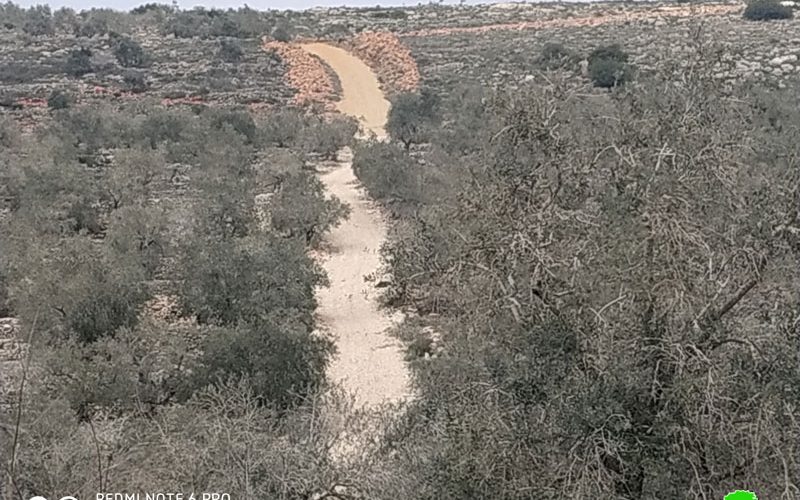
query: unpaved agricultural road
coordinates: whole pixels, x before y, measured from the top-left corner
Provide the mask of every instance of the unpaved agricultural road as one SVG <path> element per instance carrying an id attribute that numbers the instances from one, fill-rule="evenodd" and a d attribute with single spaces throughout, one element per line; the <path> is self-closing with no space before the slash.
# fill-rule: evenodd
<path id="1" fill-rule="evenodd" d="M 380 270 L 381 262 L 379 251 L 386 238 L 386 226 L 378 206 L 366 196 L 352 170 L 350 153 L 346 150 L 335 166 L 321 175 L 328 192 L 351 206 L 351 216 L 327 236 L 325 243 L 326 252 L 321 259 L 330 281 L 330 287 L 318 290 L 318 312 L 323 326 L 336 337 L 338 353 L 329 370 L 329 377 L 355 396 L 356 406 L 373 408 L 383 402 L 400 402 L 409 396 L 409 378 L 400 343 L 385 332 L 393 324 L 387 312 L 377 307 L 379 291 L 372 280 L 364 279 Z M 381 137 L 385 137 L 384 127 L 389 106 L 380 90 L 377 77 L 364 62 L 342 49 L 319 43 L 303 45 L 304 49 L 318 56 L 334 70 L 340 79 L 343 97 L 336 105 L 340 112 L 359 118 L 363 127 Z"/>
<path id="2" fill-rule="evenodd" d="M 336 103 L 337 109 L 342 113 L 359 118 L 365 129 L 376 134 L 380 138 L 386 137 L 384 129 L 390 105 L 381 91 L 377 77 L 366 63 L 343 49 L 322 43 L 310 43 L 301 45 L 306 51 L 317 56 L 330 66 L 337 75 L 340 81 L 342 90 L 342 99 Z"/>

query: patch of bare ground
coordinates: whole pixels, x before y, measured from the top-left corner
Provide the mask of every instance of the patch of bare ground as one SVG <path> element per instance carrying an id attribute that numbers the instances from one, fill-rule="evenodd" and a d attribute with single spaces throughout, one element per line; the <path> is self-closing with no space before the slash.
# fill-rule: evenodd
<path id="1" fill-rule="evenodd" d="M 342 43 L 343 46 L 370 66 L 377 75 L 383 91 L 389 95 L 405 92 L 412 91 L 418 88 L 420 83 L 420 74 L 411 52 L 395 34 L 387 32 L 364 32 Z"/>
<path id="2" fill-rule="evenodd" d="M 265 40 L 263 46 L 264 50 L 276 52 L 287 66 L 285 77 L 287 83 L 297 91 L 292 103 L 299 105 L 323 105 L 327 109 L 337 96 L 337 83 L 319 58 L 305 50 L 297 44 Z"/>
<path id="3" fill-rule="evenodd" d="M 350 217 L 327 235 L 323 252 L 316 255 L 329 276 L 330 287 L 318 290 L 318 311 L 321 327 L 335 339 L 338 353 L 329 370 L 330 380 L 353 396 L 355 409 L 370 413 L 388 404 L 401 404 L 410 397 L 409 375 L 400 343 L 387 332 L 396 322 L 379 304 L 379 289 L 371 278 L 381 269 L 380 249 L 387 237 L 387 229 L 381 209 L 365 194 L 352 169 L 352 153 L 344 148 L 337 160 L 323 170 L 321 178 L 328 191 L 351 207 Z M 339 111 L 358 118 L 365 131 L 378 137 L 385 137 L 384 127 L 390 106 L 380 89 L 377 77 L 366 63 L 343 49 L 325 44 L 304 44 L 303 49 L 320 58 L 336 72 L 341 83 L 342 95 L 336 106 Z M 379 438 L 381 431 L 379 421 L 367 418 L 367 424 L 355 430 L 343 432 L 341 440 L 331 452 L 337 457 L 344 460 Z"/>

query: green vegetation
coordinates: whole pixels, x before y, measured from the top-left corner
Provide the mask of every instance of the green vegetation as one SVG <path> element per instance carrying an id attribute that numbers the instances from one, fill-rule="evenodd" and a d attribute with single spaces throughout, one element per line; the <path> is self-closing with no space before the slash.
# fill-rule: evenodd
<path id="1" fill-rule="evenodd" d="M 588 67 L 589 75 L 593 83 L 598 87 L 608 88 L 622 85 L 631 78 L 631 69 L 628 63 L 628 55 L 623 51 L 619 45 L 615 44 L 596 48 L 588 57 Z"/>
<path id="2" fill-rule="evenodd" d="M 71 104 L 70 96 L 66 93 L 60 90 L 54 90 L 49 94 L 47 101 L 48 108 L 52 110 L 59 110 L 68 108 Z"/>
<path id="3" fill-rule="evenodd" d="M 135 67 L 140 68 L 146 65 L 149 59 L 140 44 L 133 40 L 127 37 L 118 37 L 114 42 L 114 47 L 113 51 L 116 58 L 120 65 L 127 68 Z"/>
<path id="4" fill-rule="evenodd" d="M 306 124 L 302 132 L 301 147 L 308 152 L 317 154 L 324 159 L 330 160 L 335 159 L 337 152 L 343 147 L 351 143 L 354 135 L 358 129 L 358 124 L 354 119 L 337 116 L 330 120 L 315 118 L 307 119 Z"/>
<path id="5" fill-rule="evenodd" d="M 148 88 L 148 84 L 147 79 L 144 73 L 140 71 L 128 70 L 123 75 L 123 80 L 124 88 L 129 91 L 135 93 L 140 93 L 145 92 Z"/>
<path id="6" fill-rule="evenodd" d="M 749 20 L 760 21 L 781 20 L 793 18 L 793 10 L 789 7 L 783 5 L 777 0 L 751 0 L 747 5 L 743 13 L 743 17 Z"/>
<path id="7" fill-rule="evenodd" d="M 289 42 L 292 38 L 290 34 L 287 26 L 282 24 L 277 26 L 273 29 L 271 33 L 271 37 L 275 40 L 281 42 Z"/>
<path id="8" fill-rule="evenodd" d="M 14 313 L 25 329 L 33 329 L 32 367 L 37 373 L 24 392 L 23 434 L 13 452 L 20 473 L 11 478 L 22 492 L 49 494 L 88 470 L 71 461 L 98 453 L 92 440 L 84 441 L 87 422 L 113 451 L 104 467 L 122 467 L 147 483 L 163 472 L 146 464 L 165 458 L 160 444 L 137 458 L 123 451 L 144 441 L 181 439 L 190 447 L 201 431 L 186 420 L 188 415 L 211 436 L 217 432 L 205 426 L 241 418 L 235 446 L 285 441 L 287 448 L 273 460 L 286 460 L 287 453 L 320 457 L 324 445 L 318 435 L 291 445 L 302 432 L 288 422 L 317 419 L 310 402 L 324 389 L 326 366 L 334 348 L 329 338 L 316 332 L 314 288 L 326 285 L 326 277 L 306 252 L 348 213 L 346 205 L 325 196 L 319 181 L 301 164 L 261 162 L 260 157 L 278 153 L 261 138 L 267 135 L 247 112 L 237 109 L 166 109 L 145 100 L 129 107 L 75 105 L 59 109 L 35 137 L 20 134 L 12 121 L 1 123 L 8 130 L 0 179 L 7 216 L 1 221 L 0 314 Z M 282 119 L 298 123 L 296 145 L 306 133 L 335 137 L 342 141 L 354 131 L 349 121 L 311 122 L 295 111 L 282 110 Z M 257 481 L 265 497 L 275 498 L 279 472 L 266 469 Z M 41 446 L 73 449 L 73 458 L 55 464 L 52 454 L 34 452 Z M 17 426 L 15 412 L 0 408 L 0 433 Z M 154 311 L 154 305 L 167 300 L 175 317 L 167 322 Z M 271 195 L 266 213 L 255 206 L 260 193 Z M 287 465 L 293 474 L 324 466 L 325 459 L 316 466 Z M 12 457 L 11 440 L 1 439 L 0 455 Z M 284 154 L 304 158 L 317 153 L 281 148 Z M 87 494 L 92 482 L 75 482 L 73 491 Z M 156 429 L 155 420 L 171 427 L 169 437 Z M 123 434 L 112 436 L 106 424 L 119 427 Z"/>
<path id="9" fill-rule="evenodd" d="M 724 497 L 724 500 L 757 500 L 756 496 L 753 492 L 742 490 L 737 490 L 731 493 L 730 493 Z"/>
<path id="10" fill-rule="evenodd" d="M 438 103 L 436 97 L 431 92 L 424 90 L 422 92 L 401 94 L 393 98 L 386 128 L 392 139 L 400 141 L 408 150 L 413 143 L 423 142 L 429 129 L 435 125 L 436 109 Z"/>
<path id="11" fill-rule="evenodd" d="M 548 42 L 543 47 L 538 60 L 539 64 L 546 69 L 557 69 L 566 67 L 572 65 L 576 62 L 576 56 L 574 52 L 566 47 L 562 43 L 552 42 Z"/>
<path id="12" fill-rule="evenodd" d="M 22 30 L 27 34 L 34 36 L 45 36 L 54 34 L 54 25 L 51 12 L 49 7 L 40 5 L 31 7 L 27 14 L 27 18 L 22 26 Z"/>
<path id="13" fill-rule="evenodd" d="M 400 215 L 385 253 L 393 278 L 386 300 L 417 311 L 441 332 L 441 352 L 413 363 L 419 396 L 389 438 L 398 452 L 388 466 L 407 482 L 408 498 L 721 498 L 736 484 L 754 485 L 766 498 L 797 490 L 798 482 L 783 472 L 797 469 L 798 424 L 793 408 L 800 404 L 797 325 L 798 191 L 800 168 L 794 156 L 798 143 L 797 93 L 716 86 L 712 78 L 713 60 L 696 59 L 694 75 L 657 74 L 604 95 L 571 81 L 482 95 L 468 91 L 443 106 L 444 126 L 412 160 L 370 148 L 356 149 L 356 172 L 374 194 L 412 184 L 419 193 L 407 200 L 393 194 L 393 212 Z M 407 333 L 411 359 L 432 353 L 428 337 Z M 617 47 L 596 51 L 596 60 L 625 61 Z M 452 147 L 465 137 L 471 138 L 471 148 Z M 458 119 L 467 110 L 469 129 Z M 427 180 L 417 180 L 423 164 Z M 679 77 L 682 85 L 665 85 Z"/>
<path id="14" fill-rule="evenodd" d="M 239 62 L 244 54 L 240 44 L 234 40 L 222 39 L 220 43 L 218 54 L 219 58 L 226 62 L 233 63 Z"/>
<path id="15" fill-rule="evenodd" d="M 65 72 L 70 75 L 76 77 L 82 76 L 93 71 L 92 62 L 91 64 L 92 51 L 87 48 L 84 47 L 71 50 L 65 63 Z"/>
<path id="16" fill-rule="evenodd" d="M 379 142 L 369 142 L 358 146 L 355 150 L 353 164 L 353 171 L 365 186 L 372 197 L 385 202 L 398 201 L 408 205 L 420 201 L 422 189 L 424 171 L 410 155 L 403 148 L 396 144 Z"/>
<path id="17" fill-rule="evenodd" d="M 800 266 L 800 91 L 788 78 L 784 89 L 754 80 L 715 79 L 726 53 L 698 45 L 674 64 L 642 64 L 634 79 L 630 56 L 618 45 L 600 46 L 588 56 L 590 83 L 571 71 L 540 72 L 536 69 L 571 69 L 578 57 L 562 44 L 530 44 L 493 31 L 505 52 L 484 51 L 499 64 L 478 70 L 501 76 L 514 58 L 535 74 L 507 74 L 526 85 L 474 85 L 486 75 L 431 54 L 424 83 L 437 88 L 394 96 L 388 126 L 389 141 L 354 141 L 356 121 L 283 106 L 246 108 L 290 99 L 267 92 L 232 105 L 160 103 L 146 92 L 164 77 L 147 68 L 151 56 L 137 42 L 141 26 L 182 37 L 211 38 L 204 73 L 193 73 L 192 89 L 211 88 L 220 75 L 236 79 L 251 66 L 280 68 L 267 55 L 253 56 L 263 33 L 286 39 L 316 31 L 301 14 L 143 5 L 130 12 L 27 9 L 0 3 L 0 22 L 35 44 L 51 34 L 87 37 L 51 53 L 41 67 L 16 61 L 0 64 L 3 115 L 0 119 L 0 315 L 19 320 L 21 338 L 30 340 L 23 393 L 0 397 L 0 498 L 90 498 L 99 491 L 223 491 L 242 499 L 430 500 L 564 498 L 756 498 L 736 487 L 751 488 L 764 498 L 796 498 L 800 489 Z M 320 176 L 346 145 L 353 150 L 353 173 L 388 215 L 390 238 L 381 250 L 386 268 L 364 279 L 380 284 L 385 305 L 409 313 L 395 332 L 405 344 L 416 397 L 402 406 L 358 412 L 325 376 L 335 346 L 319 325 L 315 290 L 329 282 L 313 255 L 326 246 L 325 235 L 350 213 L 347 205 L 326 193 Z M 435 25 L 403 10 L 368 9 L 363 18 Z M 39 85 L 35 80 L 63 69 L 86 80 Z M 420 43 L 472 42 L 470 32 L 451 36 L 409 37 Z M 109 97 L 84 91 L 110 74 L 115 85 Z M 358 19 L 325 27 L 343 36 L 363 27 Z M 378 442 L 353 442 L 362 429 L 385 429 Z M 0 384 L 21 369 L 0 357 Z M 1 337 L 0 354 L 16 351 L 16 344 Z M 419 12 L 448 14 L 448 6 L 429 6 Z M 465 52 L 465 61 L 483 61 L 480 51 Z M 450 89 L 449 70 L 466 84 Z M 336 456 L 343 444 L 352 450 L 345 461 Z M 12 86 L 32 83 L 30 96 Z M 170 87 L 176 98 L 197 95 Z M 199 40 L 172 40 L 188 48 Z"/>

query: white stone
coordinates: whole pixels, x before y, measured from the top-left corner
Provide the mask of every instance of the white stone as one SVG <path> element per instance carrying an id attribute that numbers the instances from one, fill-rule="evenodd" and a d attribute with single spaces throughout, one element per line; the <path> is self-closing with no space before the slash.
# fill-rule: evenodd
<path id="1" fill-rule="evenodd" d="M 770 60 L 770 64 L 774 66 L 781 66 L 788 63 L 797 61 L 798 57 L 796 56 L 798 55 L 790 54 L 788 55 L 776 57 Z"/>

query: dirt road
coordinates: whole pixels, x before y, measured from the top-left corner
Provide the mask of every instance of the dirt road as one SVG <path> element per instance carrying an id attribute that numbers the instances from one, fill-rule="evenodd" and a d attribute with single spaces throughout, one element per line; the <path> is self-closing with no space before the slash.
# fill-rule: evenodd
<path id="1" fill-rule="evenodd" d="M 365 62 L 342 49 L 322 43 L 312 43 L 301 46 L 307 51 L 317 56 L 330 66 L 337 75 L 340 81 L 342 90 L 342 99 L 335 105 L 340 112 L 359 118 L 365 129 L 374 133 L 382 139 L 385 135 L 384 128 L 390 105 L 381 91 L 377 77 Z"/>
<path id="2" fill-rule="evenodd" d="M 321 178 L 329 192 L 350 205 L 351 213 L 349 219 L 333 230 L 326 240 L 326 251 L 321 260 L 330 280 L 330 287 L 318 291 L 319 306 L 318 311 L 324 328 L 329 329 L 337 339 L 338 355 L 330 367 L 329 376 L 355 395 L 357 406 L 374 406 L 382 402 L 399 402 L 409 395 L 408 373 L 399 342 L 385 333 L 392 322 L 385 310 L 379 310 L 377 300 L 379 292 L 372 282 L 364 279 L 379 270 L 381 262 L 379 250 L 386 238 L 386 227 L 379 209 L 365 194 L 352 171 L 350 152 L 345 150 L 336 166 L 323 174 Z M 384 127 L 389 106 L 379 88 L 377 78 L 367 65 L 344 50 L 323 44 L 316 43 L 302 46 L 323 60 L 339 75 L 344 98 L 336 104 L 340 112 L 360 118 L 364 127 L 381 138 L 385 136 Z"/>

